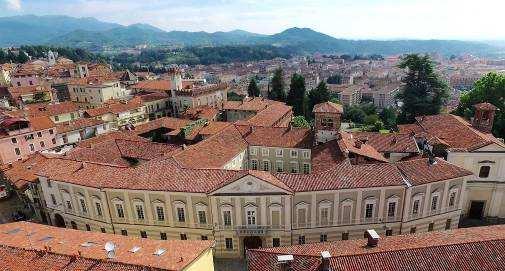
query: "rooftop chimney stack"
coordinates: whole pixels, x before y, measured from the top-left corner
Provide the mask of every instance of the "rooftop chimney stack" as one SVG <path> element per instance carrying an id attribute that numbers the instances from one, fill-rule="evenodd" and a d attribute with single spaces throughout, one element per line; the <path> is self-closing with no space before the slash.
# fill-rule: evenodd
<path id="1" fill-rule="evenodd" d="M 329 251 L 322 251 L 321 254 L 321 262 L 322 260 L 321 267 L 321 271 L 332 271 L 330 265 L 330 263 L 331 255 Z"/>
<path id="2" fill-rule="evenodd" d="M 278 263 L 280 267 L 280 271 L 291 271 L 291 263 L 292 263 L 294 259 L 293 255 L 278 255 L 277 258 Z"/>
<path id="3" fill-rule="evenodd" d="M 380 238 L 376 231 L 372 229 L 370 229 L 366 231 L 367 233 L 367 239 L 368 237 L 367 246 L 370 247 L 376 247 L 378 244 Z"/>

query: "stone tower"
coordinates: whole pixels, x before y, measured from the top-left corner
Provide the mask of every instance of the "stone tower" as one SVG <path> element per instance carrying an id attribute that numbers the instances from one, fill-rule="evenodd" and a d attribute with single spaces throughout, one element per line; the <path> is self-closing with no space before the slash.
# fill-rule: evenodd
<path id="1" fill-rule="evenodd" d="M 315 116 L 315 123 L 316 143 L 324 143 L 331 140 L 338 138 L 338 136 L 341 124 L 341 117 L 343 113 L 343 108 L 341 105 L 330 102 L 324 102 L 326 103 L 321 103 L 314 106 L 313 112 Z"/>
<path id="2" fill-rule="evenodd" d="M 472 126 L 478 130 L 485 133 L 491 133 L 493 126 L 495 114 L 498 109 L 498 108 L 493 105 L 490 103 L 480 103 L 474 105 L 475 110 L 475 114 L 473 119 L 472 120 Z"/>

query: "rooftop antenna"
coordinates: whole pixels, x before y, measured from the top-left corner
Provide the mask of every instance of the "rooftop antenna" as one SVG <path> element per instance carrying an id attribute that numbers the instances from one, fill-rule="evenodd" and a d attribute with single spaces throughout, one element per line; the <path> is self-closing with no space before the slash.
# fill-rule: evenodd
<path id="1" fill-rule="evenodd" d="M 115 256 L 116 245 L 111 241 L 107 241 L 104 247 L 104 248 L 107 254 L 107 258 L 110 259 L 114 258 Z"/>

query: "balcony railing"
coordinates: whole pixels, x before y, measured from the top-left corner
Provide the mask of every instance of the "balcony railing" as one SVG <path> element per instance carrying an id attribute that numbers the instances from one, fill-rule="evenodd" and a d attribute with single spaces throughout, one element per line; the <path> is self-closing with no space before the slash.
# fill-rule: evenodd
<path id="1" fill-rule="evenodd" d="M 442 208 L 435 210 L 428 210 L 428 212 L 427 213 L 423 213 L 421 212 L 417 214 L 414 214 L 410 213 L 405 217 L 405 221 L 415 220 L 438 215 L 447 213 L 460 210 L 462 209 L 459 209 L 455 206 L 451 207 L 448 207 Z"/>

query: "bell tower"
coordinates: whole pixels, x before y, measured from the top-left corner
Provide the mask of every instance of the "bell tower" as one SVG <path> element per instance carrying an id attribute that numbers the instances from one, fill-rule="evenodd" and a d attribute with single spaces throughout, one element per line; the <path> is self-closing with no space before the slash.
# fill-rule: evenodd
<path id="1" fill-rule="evenodd" d="M 472 120 L 472 126 L 478 130 L 485 133 L 491 133 L 493 126 L 495 114 L 498 109 L 498 108 L 490 103 L 480 103 L 474 105 L 475 110 L 475 114 L 473 119 Z"/>
<path id="2" fill-rule="evenodd" d="M 341 117 L 343 113 L 343 107 L 338 104 L 330 102 L 324 102 L 326 103 L 315 104 L 313 111 L 315 118 L 315 123 L 314 125 L 316 137 L 316 144 L 323 143 L 330 141 L 337 138 L 338 136 L 341 124 Z"/>

